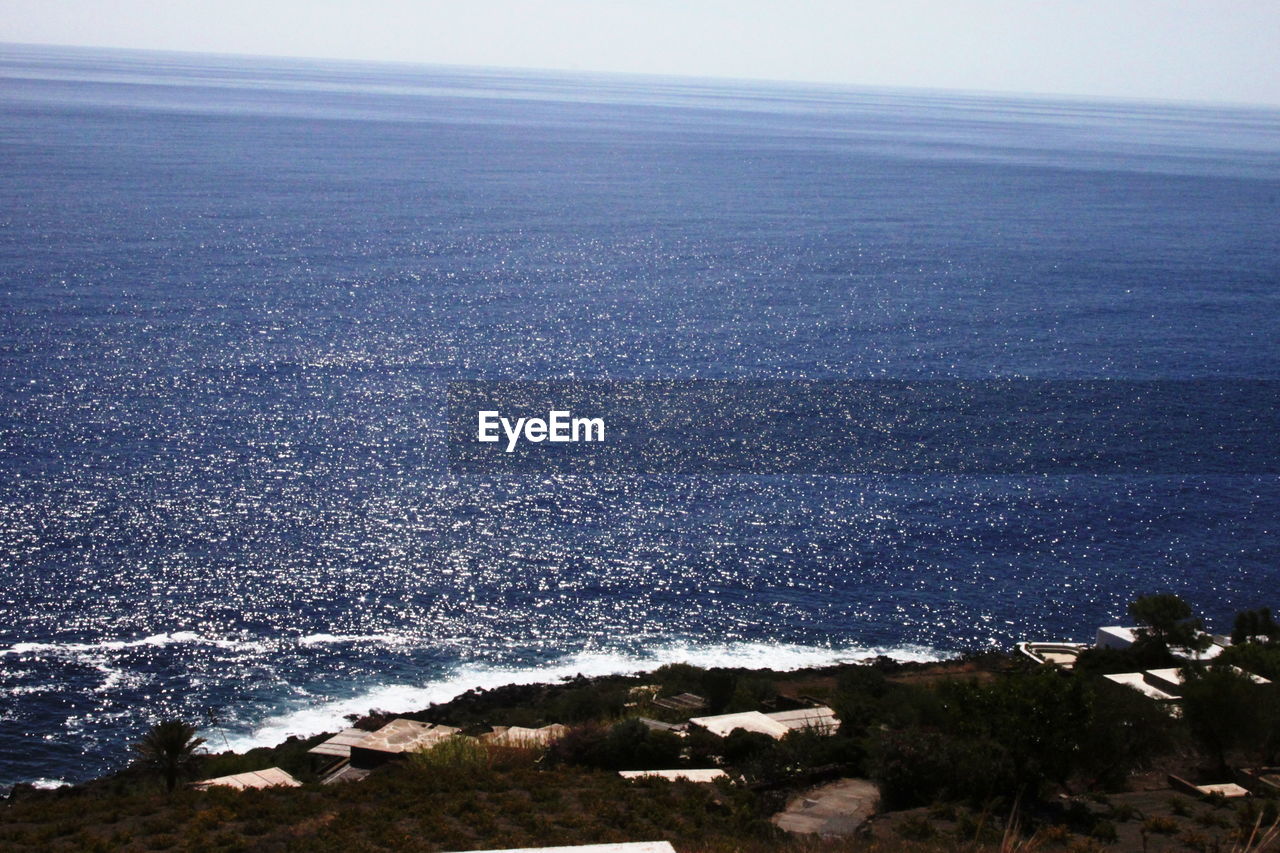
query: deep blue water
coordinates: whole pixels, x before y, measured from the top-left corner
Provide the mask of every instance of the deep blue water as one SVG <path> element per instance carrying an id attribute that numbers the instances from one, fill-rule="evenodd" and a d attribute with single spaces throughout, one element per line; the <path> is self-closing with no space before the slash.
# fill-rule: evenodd
<path id="1" fill-rule="evenodd" d="M 129 740 L 158 715 L 219 716 L 213 744 L 266 742 L 335 725 L 348 710 L 416 708 L 474 685 L 636 667 L 673 659 L 791 665 L 887 652 L 921 658 L 1033 638 L 1088 639 L 1138 592 L 1184 593 L 1221 630 L 1239 607 L 1278 603 L 1280 483 L 1265 476 L 450 478 L 442 463 L 444 383 L 453 378 L 1052 378 L 1280 379 L 1280 114 L 1274 111 L 225 58 L 0 47 L 0 781 L 81 779 L 121 764 Z"/>

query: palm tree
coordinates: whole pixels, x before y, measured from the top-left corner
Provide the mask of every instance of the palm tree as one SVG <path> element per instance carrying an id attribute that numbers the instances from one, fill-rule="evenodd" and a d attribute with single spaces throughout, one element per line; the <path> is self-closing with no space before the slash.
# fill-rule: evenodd
<path id="1" fill-rule="evenodd" d="M 167 790 L 171 792 L 175 789 L 180 774 L 192 764 L 197 756 L 196 750 L 206 742 L 204 738 L 196 737 L 197 727 L 179 720 L 166 720 L 153 725 L 141 741 L 132 746 L 139 755 L 138 763 L 155 770 L 164 776 Z"/>

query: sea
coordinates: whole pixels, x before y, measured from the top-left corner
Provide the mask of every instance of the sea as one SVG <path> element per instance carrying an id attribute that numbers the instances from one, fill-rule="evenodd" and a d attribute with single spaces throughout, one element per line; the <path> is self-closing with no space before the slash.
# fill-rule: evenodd
<path id="1" fill-rule="evenodd" d="M 74 783 L 121 767 L 148 724 L 174 715 L 201 724 L 212 749 L 243 748 L 342 727 L 345 714 L 419 709 L 471 688 L 648 669 L 669 662 L 790 668 L 881 656 L 928 661 L 1032 639 L 1090 641 L 1097 626 L 1121 623 L 1135 594 L 1178 592 L 1221 632 L 1240 608 L 1280 604 L 1280 483 L 1274 474 L 916 474 L 525 472 L 457 475 L 448 467 L 442 407 L 453 380 L 1280 380 L 1280 111 L 1262 108 L 0 45 L 0 785 Z"/>

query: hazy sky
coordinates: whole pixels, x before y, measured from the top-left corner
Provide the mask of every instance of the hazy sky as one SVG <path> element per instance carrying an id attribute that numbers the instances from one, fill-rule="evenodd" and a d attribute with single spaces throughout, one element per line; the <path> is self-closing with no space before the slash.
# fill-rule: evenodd
<path id="1" fill-rule="evenodd" d="M 1280 104 L 1280 3 L 1275 0 L 1013 0 L 731 0 L 450 0 L 0 0 L 0 41 L 87 45 L 195 51 L 817 81 L 876 86 L 899 86 Z"/>

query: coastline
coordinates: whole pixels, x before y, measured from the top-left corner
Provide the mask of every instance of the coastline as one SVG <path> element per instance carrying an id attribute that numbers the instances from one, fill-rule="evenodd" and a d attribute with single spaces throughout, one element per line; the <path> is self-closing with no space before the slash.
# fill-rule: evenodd
<path id="1" fill-rule="evenodd" d="M 955 658 L 962 653 L 911 644 L 894 646 L 844 645 L 829 646 L 763 642 L 704 644 L 685 641 L 661 643 L 641 651 L 614 649 L 579 651 L 541 663 L 513 664 L 478 662 L 457 664 L 418 684 L 405 677 L 403 665 L 393 678 L 366 686 L 319 688 L 284 691 L 279 706 L 264 709 L 230 706 L 218 708 L 214 726 L 203 712 L 191 718 L 203 725 L 211 746 L 239 753 L 278 746 L 291 738 L 305 738 L 341 729 L 351 715 L 364 715 L 374 709 L 396 713 L 412 713 L 447 703 L 461 695 L 513 685 L 553 684 L 583 676 L 591 678 L 642 674 L 671 663 L 686 663 L 706 668 L 752 669 L 765 660 L 774 672 L 791 672 L 854 663 L 885 657 L 905 663 L 927 663 Z M 266 640 L 212 638 L 190 631 L 175 631 L 136 639 L 65 643 L 20 644 L 0 651 L 0 659 L 7 655 L 49 656 L 57 660 L 82 661 L 111 680 L 119 680 L 126 671 L 103 656 L 180 645 L 262 650 Z M 111 773 L 121 762 L 109 757 L 121 751 L 107 741 L 102 769 L 88 774 L 60 773 L 55 766 L 33 766 L 25 776 L 11 775 L 0 787 L 0 793 L 13 785 L 34 785 L 47 789 L 78 785 Z M 299 647 L 322 648 L 354 644 L 372 651 L 381 648 L 404 649 L 404 639 L 389 635 L 310 634 L 295 640 Z M 116 740 L 116 747 L 133 737 L 125 734 Z M 133 709 L 150 712 L 146 706 L 134 704 Z"/>
<path id="2" fill-rule="evenodd" d="M 831 648 L 762 642 L 717 646 L 666 645 L 638 655 L 607 652 L 581 652 L 541 666 L 509 667 L 499 665 L 461 666 L 452 674 L 423 685 L 390 684 L 271 715 L 245 732 L 227 732 L 227 739 L 234 752 L 278 745 L 291 737 L 304 738 L 338 729 L 352 714 L 364 715 L 373 710 L 404 715 L 421 712 L 430 707 L 446 706 L 461 696 L 508 687 L 551 685 L 581 678 L 640 677 L 668 664 L 686 664 L 711 669 L 787 673 L 869 663 L 882 659 L 903 663 L 931 664 L 960 657 L 962 653 L 918 646 L 882 647 L 851 646 Z M 749 665 L 764 660 L 770 661 L 768 668 Z"/>
<path id="3" fill-rule="evenodd" d="M 686 659 L 672 653 L 644 668 L 593 668 L 582 666 L 583 656 L 573 656 L 562 665 L 514 670 L 491 668 L 478 678 L 473 671 L 405 692 L 389 691 L 402 705 L 377 701 L 389 693 L 376 691 L 330 702 L 310 710 L 279 715 L 282 724 L 269 721 L 244 734 L 228 733 L 216 725 L 200 729 L 209 742 L 208 755 L 221 757 L 273 753 L 294 744 L 313 741 L 350 725 L 354 719 L 395 717 L 443 722 L 461 720 L 475 724 L 478 712 L 486 708 L 498 713 L 522 701 L 544 702 L 558 691 L 590 685 L 638 686 L 647 682 L 659 668 L 671 665 L 700 666 L 698 654 Z M 870 667 L 904 676 L 934 672 L 966 671 L 974 660 L 998 660 L 1006 652 L 963 653 L 957 652 L 885 650 L 849 649 L 850 655 L 831 649 L 827 660 L 820 660 L 822 650 L 815 647 L 791 647 L 794 654 L 778 666 L 712 666 L 706 668 L 740 677 L 765 677 L 798 684 L 810 679 L 828 679 L 851 667 Z M 94 785 L 128 770 L 125 766 L 79 782 L 45 777 L 16 782 L 8 788 L 52 791 Z M 305 719 L 312 725 L 289 730 L 287 723 Z M 739 651 L 734 657 L 749 659 L 761 650 Z M 413 697 L 425 697 L 425 701 L 414 703 Z M 713 659 L 724 661 L 724 656 L 712 654 Z"/>
<path id="4" fill-rule="evenodd" d="M 59 839 L 47 849 L 179 849 L 215 847 L 342 849 L 464 850 L 665 839 L 683 853 L 780 850 L 999 850 L 1010 837 L 1073 848 L 1104 843 L 1137 850 L 1150 833 L 1251 849 L 1250 832 L 1278 832 L 1265 746 L 1278 730 L 1266 714 L 1276 686 L 1265 678 L 1241 675 L 1233 660 L 1277 675 L 1276 646 L 1245 632 L 1219 665 L 1188 659 L 1179 713 L 1108 674 L 1177 661 L 1157 639 L 1120 650 L 1101 644 L 1085 649 L 1070 667 L 1045 663 L 1024 652 L 984 651 L 928 663 L 879 657 L 783 670 L 756 666 L 710 668 L 674 662 L 649 670 L 477 687 L 414 711 L 353 713 L 339 732 L 298 737 L 244 751 L 193 751 L 179 784 L 166 787 L 148 759 L 92 781 L 51 791 L 18 785 L 1 804 L 0 847 Z M 1238 727 L 1257 726 L 1257 744 L 1196 721 L 1220 712 L 1223 691 L 1253 709 Z M 1270 637 L 1280 632 L 1262 610 L 1243 613 L 1237 624 Z M 1141 614 L 1180 600 L 1154 595 L 1134 603 Z M 815 820 L 838 836 L 814 841 Z M 1240 783 L 1225 782 L 1227 755 Z"/>
<path id="5" fill-rule="evenodd" d="M 272 760 L 282 751 L 295 750 L 299 745 L 315 743 L 350 725 L 373 727 L 396 718 L 468 728 L 498 724 L 515 719 L 522 725 L 544 725 L 560 723 L 549 710 L 560 696 L 577 691 L 625 691 L 650 684 L 664 667 L 703 669 L 685 660 L 671 660 L 651 669 L 587 674 L 556 668 L 542 673 L 542 677 L 472 686 L 443 700 L 411 708 L 382 707 L 357 703 L 351 713 L 331 719 L 332 725 L 319 731 L 287 733 L 275 741 L 256 736 L 253 742 L 243 744 L 231 737 L 229 749 L 217 750 L 222 740 L 215 730 L 205 729 L 210 741 L 209 756 L 217 758 L 242 758 L 252 753 L 258 762 Z M 711 667 L 704 671 L 743 680 L 771 681 L 788 700 L 804 703 L 833 688 L 839 675 L 851 669 L 871 669 L 901 683 L 928 684 L 935 680 L 961 677 L 988 678 L 997 672 L 1026 667 L 1012 652 L 997 651 L 957 654 L 926 660 L 900 660 L 883 654 L 788 668 L 735 666 Z M 103 779 L 94 779 L 80 785 L 92 786 Z M 109 780 L 128 769 L 102 777 Z"/>

